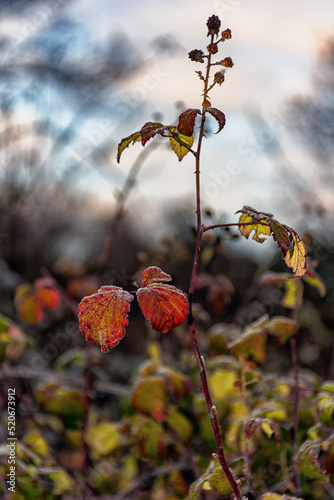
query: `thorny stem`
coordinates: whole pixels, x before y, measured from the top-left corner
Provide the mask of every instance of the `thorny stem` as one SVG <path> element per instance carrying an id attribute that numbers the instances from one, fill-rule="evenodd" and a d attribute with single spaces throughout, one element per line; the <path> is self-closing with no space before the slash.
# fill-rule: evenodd
<path id="1" fill-rule="evenodd" d="M 212 225 L 203 227 L 202 230 L 203 233 L 207 231 L 212 230 L 218 228 L 225 228 L 235 226 L 241 227 L 240 226 L 254 225 L 254 221 L 250 222 L 246 222 L 240 223 L 241 222 L 235 223 L 228 223 Z M 270 227 L 269 223 L 263 222 L 261 220 L 261 225 Z"/>
<path id="2" fill-rule="evenodd" d="M 198 365 L 202 388 L 208 410 L 216 444 L 220 463 L 225 474 L 232 488 L 235 497 L 240 500 L 241 496 L 238 486 L 228 465 L 225 457 L 224 448 L 221 440 L 218 422 L 217 423 L 216 411 L 212 403 L 207 381 L 204 360 L 200 352 L 197 340 L 197 332 L 193 325 L 194 319 L 192 312 L 192 305 L 195 286 L 197 279 L 197 272 L 201 245 L 203 233 L 201 218 L 200 176 L 200 157 L 202 141 L 204 136 L 205 114 L 205 109 L 202 104 L 202 117 L 200 127 L 199 136 L 196 154 L 196 168 L 195 172 L 196 180 L 196 204 L 197 226 L 197 234 L 189 292 L 189 312 L 188 323 L 192 341 L 194 352 Z M 203 95 L 203 101 L 207 100 L 209 76 L 211 61 L 211 54 L 209 54 L 207 64 Z M 211 44 L 213 41 L 214 35 L 211 35 Z"/>
<path id="3" fill-rule="evenodd" d="M 297 438 L 299 417 L 300 397 L 299 374 L 299 369 L 297 353 L 297 349 L 296 338 L 292 337 L 290 340 L 291 354 L 293 366 L 294 374 L 295 399 L 294 404 L 294 409 L 292 429 L 293 437 L 293 467 L 295 479 L 296 489 L 296 493 L 299 498 L 301 495 L 301 479 L 300 472 L 298 466 L 298 442 Z M 297 322 L 298 318 L 299 304 L 297 304 L 293 311 L 293 319 Z M 297 279 L 297 292 L 300 288 L 300 279 Z"/>
<path id="4" fill-rule="evenodd" d="M 245 444 L 245 457 L 246 475 L 248 487 L 250 491 L 253 495 L 256 500 L 256 495 L 254 487 L 252 480 L 250 462 L 249 450 L 248 445 L 248 439 L 246 433 L 246 427 L 245 429 L 247 415 L 246 400 L 246 373 L 244 361 L 241 361 L 241 388 L 242 400 L 243 422 L 243 429 Z"/>

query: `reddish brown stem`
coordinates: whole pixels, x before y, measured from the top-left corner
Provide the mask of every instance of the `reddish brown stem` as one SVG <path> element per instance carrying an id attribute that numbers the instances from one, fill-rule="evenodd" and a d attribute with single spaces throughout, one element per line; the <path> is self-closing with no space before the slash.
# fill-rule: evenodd
<path id="1" fill-rule="evenodd" d="M 195 172 L 196 178 L 196 203 L 197 225 L 197 232 L 192 271 L 189 290 L 189 316 L 188 321 L 194 352 L 198 365 L 202 388 L 208 410 L 213 431 L 218 453 L 219 460 L 223 470 L 230 484 L 236 498 L 240 500 L 241 496 L 238 486 L 228 465 L 226 459 L 223 446 L 220 435 L 215 408 L 212 403 L 207 381 L 204 360 L 200 352 L 197 340 L 197 332 L 193 325 L 194 320 L 192 312 L 192 305 L 195 286 L 197 278 L 197 274 L 203 231 L 201 219 L 200 175 L 200 157 L 202 141 L 204 136 L 205 114 L 205 110 L 202 106 L 202 117 L 200 127 L 199 136 L 196 154 L 196 168 Z M 203 95 L 205 100 L 207 96 L 211 57 L 209 53 Z M 213 42 L 213 34 L 210 41 Z"/>
<path id="2" fill-rule="evenodd" d="M 203 227 L 202 231 L 204 234 L 204 232 L 218 228 L 225 228 L 234 226 L 238 226 L 238 227 L 242 226 L 253 225 L 255 224 L 253 220 L 252 222 L 239 223 L 228 223 L 212 225 Z M 261 221 L 261 225 L 268 226 L 270 227 L 271 226 L 267 223 Z"/>

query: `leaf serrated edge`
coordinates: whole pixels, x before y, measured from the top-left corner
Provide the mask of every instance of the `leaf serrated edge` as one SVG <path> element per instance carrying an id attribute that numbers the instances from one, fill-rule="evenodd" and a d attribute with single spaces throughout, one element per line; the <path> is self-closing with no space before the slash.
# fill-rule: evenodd
<path id="1" fill-rule="evenodd" d="M 156 135 L 159 134 L 161 135 L 168 127 L 159 122 L 146 122 L 143 126 L 140 131 L 141 137 L 141 142 L 143 146 L 151 139 Z"/>
<path id="2" fill-rule="evenodd" d="M 140 131 L 138 131 L 122 139 L 121 140 L 118 145 L 117 159 L 117 163 L 121 162 L 120 161 L 120 158 L 125 148 L 126 149 L 131 143 L 133 144 L 142 140 L 141 134 Z"/>
<path id="3" fill-rule="evenodd" d="M 171 147 L 172 149 L 177 156 L 180 162 L 189 152 L 195 153 L 191 148 L 194 141 L 194 136 L 186 136 L 178 133 L 176 127 L 167 127 L 171 135 L 169 136 Z M 189 142 L 188 144 L 181 139 L 186 138 Z"/>
<path id="4" fill-rule="evenodd" d="M 217 132 L 214 133 L 217 134 L 224 128 L 224 127 L 226 123 L 226 118 L 224 113 L 218 109 L 217 108 L 209 107 L 207 109 L 206 107 L 206 112 L 210 113 L 216 120 L 218 123 L 219 127 Z"/>
<path id="5" fill-rule="evenodd" d="M 188 109 L 179 115 L 179 117 L 177 129 L 180 135 L 185 135 L 183 136 L 191 137 L 193 134 L 196 119 L 197 115 L 201 113 L 199 109 Z M 185 124 L 189 125 L 190 130 L 190 133 L 185 133 L 182 131 L 184 130 L 188 132 L 188 127 L 185 126 Z"/>

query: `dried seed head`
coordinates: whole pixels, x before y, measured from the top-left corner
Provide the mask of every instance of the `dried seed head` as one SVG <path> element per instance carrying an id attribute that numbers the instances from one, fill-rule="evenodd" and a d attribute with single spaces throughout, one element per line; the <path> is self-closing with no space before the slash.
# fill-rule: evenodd
<path id="1" fill-rule="evenodd" d="M 221 24 L 221 22 L 217 15 L 212 15 L 212 16 L 208 18 L 207 23 L 206 22 L 208 29 L 208 35 L 206 36 L 214 35 L 218 35 Z"/>
<path id="2" fill-rule="evenodd" d="M 228 39 L 231 39 L 232 35 L 231 34 L 231 30 L 229 29 L 224 30 L 221 34 L 221 40 L 224 41 Z"/>
<path id="3" fill-rule="evenodd" d="M 203 108 L 204 110 L 208 108 L 209 107 L 211 107 L 211 104 L 209 100 L 207 99 L 206 98 L 203 102 Z"/>
<path id="4" fill-rule="evenodd" d="M 234 64 L 231 58 L 232 57 L 226 57 L 224 60 L 220 61 L 220 64 L 225 67 L 230 68 L 232 68 Z"/>
<path id="5" fill-rule="evenodd" d="M 224 81 L 225 79 L 224 72 L 216 72 L 214 76 L 214 83 L 219 84 L 217 85 L 221 85 Z"/>
<path id="6" fill-rule="evenodd" d="M 197 62 L 204 63 L 204 58 L 203 60 L 204 53 L 202 50 L 194 49 L 188 53 L 189 58 L 193 61 Z"/>
<path id="7" fill-rule="evenodd" d="M 216 43 L 212 43 L 208 45 L 207 49 L 209 53 L 214 54 L 218 52 L 218 48 Z"/>

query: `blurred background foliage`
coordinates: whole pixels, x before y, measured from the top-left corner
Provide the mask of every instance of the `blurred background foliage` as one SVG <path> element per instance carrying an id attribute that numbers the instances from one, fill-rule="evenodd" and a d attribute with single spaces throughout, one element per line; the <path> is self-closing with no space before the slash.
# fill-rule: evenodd
<path id="1" fill-rule="evenodd" d="M 179 328 L 174 334 L 159 337 L 147 327 L 134 307 L 126 337 L 112 353 L 105 356 L 87 344 L 78 330 L 73 308 L 82 297 L 97 290 L 103 284 L 114 284 L 130 290 L 139 268 L 155 264 L 173 276 L 173 284 L 187 291 L 195 242 L 193 200 L 183 197 L 178 204 L 169 200 L 162 202 L 163 224 L 160 209 L 140 195 L 142 169 L 127 187 L 125 205 L 118 213 L 128 168 L 121 172 L 114 161 L 121 130 L 137 130 L 141 125 L 140 116 L 145 104 L 143 100 L 121 101 L 118 90 L 162 55 L 172 57 L 181 47 L 170 34 L 153 40 L 149 60 L 143 47 L 125 33 L 112 33 L 107 41 L 99 43 L 63 9 L 71 2 L 45 2 L 39 11 L 40 1 L 0 1 L 2 24 L 12 27 L 0 38 L 0 314 L 12 323 L 13 347 L 1 352 L 4 369 L 1 377 L 20 394 L 20 422 L 29 423 L 35 430 L 21 435 L 27 448 L 22 451 L 21 462 L 37 461 L 33 454 L 37 452 L 52 464 L 50 450 L 34 448 L 29 456 L 29 443 L 36 442 L 35 427 L 48 428 L 46 434 L 59 454 L 59 463 L 72 472 L 72 481 L 85 466 L 77 432 L 87 403 L 82 395 L 89 356 L 95 385 L 93 421 L 125 419 L 115 431 L 114 448 L 91 450 L 97 457 L 89 486 L 98 495 L 126 488 L 121 475 L 135 481 L 139 466 L 120 451 L 119 435 L 127 436 L 127 417 L 132 418 L 134 410 L 129 401 L 129 387 L 140 373 L 147 374 L 143 365 L 151 340 L 160 342 L 165 364 L 188 371 L 194 382 L 190 340 L 185 329 Z M 297 338 L 301 367 L 310 377 L 334 378 L 334 262 L 333 198 L 334 134 L 334 41 L 330 38 L 324 44 L 315 68 L 312 91 L 309 95 L 292 96 L 287 103 L 284 131 L 306 151 L 310 163 L 296 168 L 285 145 L 257 106 L 246 106 L 245 113 L 256 137 L 263 130 L 269 132 L 261 150 L 273 165 L 277 176 L 272 191 L 273 203 L 287 216 L 298 215 L 294 227 L 304 238 L 327 289 L 327 295 L 321 299 L 316 289 L 306 286 L 303 305 L 299 314 L 300 329 Z M 233 333 L 265 314 L 287 314 L 280 302 L 284 291 L 273 286 L 261 287 L 258 280 L 267 269 L 279 272 L 285 271 L 280 255 L 269 247 L 266 259 L 263 249 L 250 250 L 240 242 L 236 231 L 225 230 L 213 235 L 206 234 L 200 265 L 200 272 L 220 278 L 197 291 L 197 317 L 202 337 L 202 349 L 210 357 L 226 355 L 226 343 L 220 331 Z M 18 316 L 13 302 L 17 285 L 33 281 L 41 275 L 54 276 L 66 299 L 61 310 L 47 315 L 40 325 L 27 325 Z M 291 368 L 289 346 L 279 347 L 270 339 L 263 370 L 284 376 Z M 66 489 L 66 478 L 58 482 L 51 477 L 27 489 L 20 498 L 59 498 Z M 205 455 L 212 445 L 200 400 L 192 395 L 199 428 L 194 430 L 196 451 Z M 145 461 L 148 455 L 160 467 L 158 442 L 153 442 L 149 450 L 145 448 L 145 417 L 139 417 L 130 424 Z M 184 498 L 185 485 L 196 478 L 185 466 L 185 474 L 171 482 L 172 469 L 161 475 L 174 486 L 174 498 Z M 206 224 L 232 221 L 222 198 L 221 209 L 206 205 L 204 215 Z M 92 172 L 97 173 L 109 196 L 102 199 L 88 190 Z M 170 422 L 168 430 L 172 456 L 182 457 Z M 277 467 L 269 476 L 274 483 L 281 480 L 282 449 L 277 454 Z M 140 220 L 141 205 L 149 214 L 150 232 Z M 234 410 L 220 398 L 221 412 L 230 418 Z M 145 486 L 148 490 L 153 481 L 149 468 L 144 465 Z M 179 411 L 187 416 L 187 400 L 181 399 Z M 64 434 L 72 450 L 64 450 L 61 443 Z M 63 394 L 52 382 L 71 387 Z M 157 372 L 157 361 L 151 353 L 154 362 L 148 372 Z M 316 495 L 314 488 L 304 498 L 325 498 Z M 75 404 L 69 413 L 66 398 Z M 139 161 L 145 171 L 146 156 Z M 182 109 L 184 103 L 176 103 L 176 111 Z M 163 483 L 154 488 L 165 492 Z M 122 446 L 131 447 L 134 443 L 122 442 Z M 158 436 L 162 431 L 158 424 L 155 430 Z M 42 14 L 31 19 L 30 12 Z M 108 255 L 102 262 L 101 257 L 106 250 Z M 138 153 L 128 157 L 134 162 Z M 164 196 L 169 188 L 161 186 Z M 263 467 L 263 456 L 257 467 Z M 58 407 L 62 399 L 65 409 Z M 94 477 L 100 480 L 94 487 Z"/>

